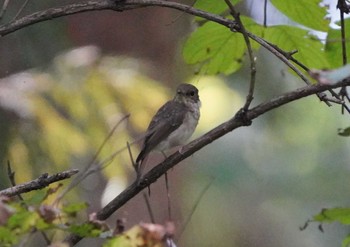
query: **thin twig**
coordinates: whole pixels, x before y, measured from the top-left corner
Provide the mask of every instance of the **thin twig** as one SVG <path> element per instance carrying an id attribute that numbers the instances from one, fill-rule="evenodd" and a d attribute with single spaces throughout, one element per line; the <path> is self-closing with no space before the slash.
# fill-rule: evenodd
<path id="1" fill-rule="evenodd" d="M 287 52 L 283 50 L 276 45 L 269 43 L 271 42 L 266 41 L 267 43 L 282 55 L 288 60 L 292 61 L 293 62 L 302 68 L 305 72 L 309 72 L 310 70 L 310 69 L 292 56 L 299 51 L 296 50 L 288 52 Z M 329 106 L 331 106 L 330 102 L 333 100 L 329 100 L 324 92 L 322 92 L 317 94 L 316 94 L 319 99 L 324 102 Z M 331 89 L 329 91 L 333 97 L 337 98 L 335 99 L 340 99 L 338 95 Z M 311 85 L 312 83 L 308 80 L 303 80 L 307 85 Z"/>
<path id="2" fill-rule="evenodd" d="M 10 161 L 8 161 L 7 166 L 9 181 L 10 179 L 11 185 L 12 187 L 16 186 L 15 177 L 15 172 L 13 171 L 12 170 L 11 166 Z M 23 202 L 24 202 L 24 200 L 22 196 L 20 195 L 22 194 L 19 194 L 17 195 L 19 199 Z"/>
<path id="3" fill-rule="evenodd" d="M 267 0 L 264 0 L 264 18 L 263 23 L 264 27 L 267 27 Z"/>
<path id="4" fill-rule="evenodd" d="M 171 204 L 170 188 L 169 185 L 168 174 L 169 173 L 165 172 L 164 177 L 165 177 L 165 181 L 167 197 L 167 202 L 168 216 L 168 220 L 169 222 L 172 221 Z"/>
<path id="5" fill-rule="evenodd" d="M 307 85 L 312 85 L 311 81 L 292 63 L 289 60 L 284 53 L 281 53 L 282 50 L 280 48 L 276 49 L 277 46 L 271 44 L 267 41 L 251 33 L 247 32 L 250 38 L 251 38 L 269 51 L 278 58 L 296 73 Z M 324 100 L 325 96 L 322 92 L 316 94 L 320 100 L 324 102 L 329 106 L 332 106 L 329 102 Z"/>
<path id="6" fill-rule="evenodd" d="M 189 223 L 193 216 L 193 215 L 197 208 L 200 202 L 205 194 L 211 186 L 215 178 L 212 178 L 209 182 L 203 189 L 196 200 L 195 201 L 193 206 L 191 210 L 190 209 L 190 213 L 186 219 L 182 227 L 181 226 L 181 230 L 177 236 L 177 240 L 179 240 L 184 232 Z"/>
<path id="7" fill-rule="evenodd" d="M 0 21 L 4 16 L 5 12 L 6 12 L 8 4 L 9 4 L 10 0 L 5 0 L 2 6 L 0 13 Z"/>
<path id="8" fill-rule="evenodd" d="M 57 204 L 64 196 L 67 193 L 76 186 L 88 176 L 93 173 L 99 170 L 99 168 L 97 165 L 97 170 L 93 165 L 97 159 L 98 156 L 108 141 L 112 136 L 115 131 L 120 125 L 120 124 L 130 116 L 130 114 L 128 114 L 124 116 L 117 122 L 99 147 L 92 159 L 81 173 L 74 179 L 71 182 L 57 197 L 53 204 Z"/>
<path id="9" fill-rule="evenodd" d="M 172 221 L 171 206 L 171 202 L 170 189 L 168 177 L 168 173 L 166 171 L 164 175 L 166 188 L 167 200 L 168 217 L 168 220 L 169 222 Z M 160 152 L 163 154 L 165 160 L 166 158 L 167 160 L 167 156 L 164 151 Z"/>
<path id="10" fill-rule="evenodd" d="M 10 180 L 12 187 L 10 188 L 14 188 L 16 186 L 15 177 L 15 172 L 13 171 L 12 170 L 10 163 L 10 161 L 9 160 L 7 164 L 8 166 L 8 176 Z M 51 242 L 47 235 L 44 231 L 39 231 L 42 236 L 44 239 L 47 245 L 50 245 L 51 243 Z M 17 194 L 17 195 L 20 200 L 22 205 L 27 209 L 28 209 L 28 205 L 25 202 L 21 194 L 22 193 Z M 1 196 L 1 192 L 0 190 L 0 194 Z M 25 243 L 24 241 L 23 243 Z"/>
<path id="11" fill-rule="evenodd" d="M 12 21 L 18 18 L 18 17 L 22 12 L 23 10 L 27 5 L 29 1 L 30 0 L 26 0 L 22 5 L 12 20 Z"/>
<path id="12" fill-rule="evenodd" d="M 52 183 L 63 180 L 69 178 L 75 174 L 78 173 L 78 169 L 73 169 L 65 171 L 52 175 L 48 175 L 47 173 L 43 174 L 38 178 L 29 182 L 17 185 L 14 186 L 0 191 L 0 195 L 13 196 L 20 194 L 29 192 L 34 190 L 38 190 L 46 187 Z"/>
<path id="13" fill-rule="evenodd" d="M 348 12 L 348 7 L 345 1 L 343 0 L 338 0 L 337 7 L 339 9 L 340 13 L 341 31 L 341 35 L 342 53 L 342 57 L 343 65 L 346 65 L 347 63 L 346 43 L 345 25 L 344 16 L 344 12 Z"/>
<path id="14" fill-rule="evenodd" d="M 344 13 L 349 13 L 349 9 L 350 9 L 346 2 L 343 0 L 338 0 L 337 7 L 339 9 L 340 13 L 341 33 L 342 54 L 342 56 L 343 65 L 345 65 L 347 64 L 346 39 L 346 31 L 344 17 Z M 342 87 L 340 91 L 339 90 L 339 94 L 342 100 L 346 99 L 350 102 L 350 98 L 346 89 L 346 87 Z M 342 106 L 342 114 L 344 114 L 344 109 L 348 111 L 349 113 L 349 110 L 345 104 L 345 102 Z"/>
<path id="15" fill-rule="evenodd" d="M 150 218 L 151 222 L 154 224 L 155 224 L 155 220 L 154 216 L 153 211 L 150 204 L 148 195 L 146 194 L 148 193 L 143 192 L 143 195 L 147 208 Z"/>
<path id="16" fill-rule="evenodd" d="M 250 83 L 249 90 L 248 94 L 246 98 L 246 101 L 242 109 L 245 113 L 248 110 L 251 103 L 253 99 L 255 83 L 256 73 L 256 60 L 255 55 L 254 57 L 249 37 L 245 28 L 240 18 L 240 14 L 236 11 L 230 0 L 225 0 L 225 1 L 229 8 L 232 15 L 239 27 L 239 29 L 244 38 L 247 47 L 250 63 Z"/>

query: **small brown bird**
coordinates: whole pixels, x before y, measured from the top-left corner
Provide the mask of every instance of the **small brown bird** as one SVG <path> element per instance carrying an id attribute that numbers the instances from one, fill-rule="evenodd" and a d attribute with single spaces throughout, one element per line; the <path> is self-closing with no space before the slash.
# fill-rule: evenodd
<path id="1" fill-rule="evenodd" d="M 140 167 L 144 160 L 150 152 L 156 150 L 162 152 L 176 146 L 182 145 L 191 137 L 197 125 L 200 115 L 200 108 L 201 104 L 198 93 L 198 89 L 194 86 L 190 84 L 180 84 L 177 88 L 175 97 L 166 103 L 160 108 L 152 119 L 147 130 L 142 149 L 136 160 L 138 171 L 140 173 Z M 139 178 L 141 174 L 138 175 Z"/>

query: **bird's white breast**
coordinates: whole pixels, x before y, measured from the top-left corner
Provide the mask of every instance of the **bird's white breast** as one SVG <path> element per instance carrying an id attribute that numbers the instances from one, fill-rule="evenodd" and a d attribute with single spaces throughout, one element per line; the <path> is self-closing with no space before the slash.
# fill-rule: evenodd
<path id="1" fill-rule="evenodd" d="M 186 113 L 185 118 L 182 124 L 174 131 L 169 135 L 167 139 L 161 142 L 157 147 L 158 150 L 163 151 L 173 147 L 185 144 L 186 141 L 190 138 L 194 131 L 198 123 L 198 122 L 200 115 L 200 110 L 199 112 L 200 104 L 200 100 L 198 103 L 192 104 L 189 111 Z"/>

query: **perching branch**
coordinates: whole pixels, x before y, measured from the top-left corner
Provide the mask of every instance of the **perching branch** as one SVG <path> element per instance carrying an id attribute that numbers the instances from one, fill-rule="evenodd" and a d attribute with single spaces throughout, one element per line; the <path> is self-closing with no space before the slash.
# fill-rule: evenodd
<path id="1" fill-rule="evenodd" d="M 228 133 L 240 127 L 246 126 L 247 120 L 251 121 L 265 113 L 281 106 L 299 99 L 305 97 L 321 92 L 334 88 L 338 88 L 342 86 L 350 86 L 350 78 L 346 78 L 346 79 L 338 83 L 331 85 L 319 84 L 306 86 L 290 92 L 280 95 L 249 110 L 245 113 L 244 120 L 239 113 L 228 121 L 221 124 L 215 128 L 183 147 L 180 152 L 176 152 L 157 165 L 141 178 L 141 180 L 132 184 L 117 196 L 108 204 L 97 213 L 96 218 L 99 220 L 105 220 L 131 199 L 143 190 L 148 187 L 169 170 L 175 166 L 181 161 L 185 159 L 204 147 Z M 72 234 L 65 239 L 65 242 L 72 246 L 81 240 L 82 237 Z"/>
<path id="2" fill-rule="evenodd" d="M 0 196 L 13 196 L 29 192 L 34 190 L 38 190 L 46 187 L 52 183 L 66 179 L 67 179 L 79 172 L 80 171 L 76 169 L 73 169 L 65 171 L 52 175 L 48 175 L 47 173 L 43 174 L 38 178 L 29 182 L 17 185 L 0 191 Z"/>

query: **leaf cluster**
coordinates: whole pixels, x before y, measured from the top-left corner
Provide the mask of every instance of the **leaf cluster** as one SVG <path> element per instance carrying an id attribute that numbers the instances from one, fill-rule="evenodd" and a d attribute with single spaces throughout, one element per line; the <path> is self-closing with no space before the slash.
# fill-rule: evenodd
<path id="1" fill-rule="evenodd" d="M 297 24 L 293 25 L 286 25 L 273 23 L 265 25 L 260 24 L 253 18 L 242 15 L 241 18 L 246 30 L 264 39 L 275 46 L 287 52 L 298 51 L 292 56 L 308 68 L 333 68 L 341 66 L 341 41 L 340 30 L 330 28 L 327 10 L 326 6 L 321 6 L 321 0 L 272 0 L 271 4 L 280 11 L 280 15 L 284 15 Z M 196 19 L 199 26 L 191 35 L 186 42 L 183 51 L 184 58 L 187 63 L 198 65 L 198 72 L 209 74 L 230 74 L 238 70 L 242 65 L 246 48 L 242 34 L 237 32 L 233 32 L 219 24 L 206 21 L 202 19 Z M 224 1 L 214 1 L 204 0 L 196 2 L 195 7 L 214 13 L 220 14 L 226 18 L 231 19 L 228 8 Z M 325 42 L 310 32 L 313 31 L 325 32 L 327 38 Z M 261 48 L 259 44 L 253 42 L 253 48 L 257 49 Z M 346 25 L 348 34 L 350 31 L 350 25 Z M 233 1 L 234 4 L 240 1 Z"/>
<path id="2" fill-rule="evenodd" d="M 43 232 L 47 233 L 55 231 L 60 231 L 78 234 L 81 236 L 95 237 L 99 235 L 102 231 L 101 227 L 91 222 L 83 223 L 81 224 L 77 223 L 77 215 L 87 208 L 87 203 L 73 203 L 57 207 L 47 204 L 45 201 L 49 194 L 53 191 L 49 189 L 45 189 L 43 190 L 37 191 L 30 197 L 29 197 L 23 201 L 17 201 L 12 198 L 11 199 L 4 196 L 0 197 L 0 240 L 1 246 L 12 246 L 20 243 L 25 237 L 38 232 Z"/>

